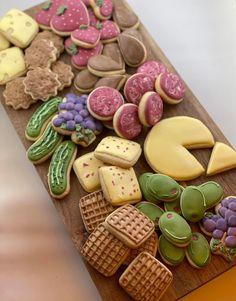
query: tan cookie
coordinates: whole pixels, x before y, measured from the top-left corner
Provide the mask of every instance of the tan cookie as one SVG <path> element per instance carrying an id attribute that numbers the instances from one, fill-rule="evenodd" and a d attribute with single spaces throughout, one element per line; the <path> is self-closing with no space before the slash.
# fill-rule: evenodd
<path id="1" fill-rule="evenodd" d="M 34 41 L 41 39 L 42 39 L 53 42 L 53 43 L 57 50 L 57 57 L 59 57 L 64 51 L 64 46 L 63 39 L 61 37 L 50 31 L 44 30 L 46 31 L 39 32 L 35 38 Z"/>
<path id="2" fill-rule="evenodd" d="M 116 43 L 109 43 L 104 46 L 102 54 L 108 57 L 109 57 L 120 65 L 121 68 L 125 68 L 125 64 L 118 44 Z"/>
<path id="3" fill-rule="evenodd" d="M 105 221 L 106 217 L 115 210 L 115 207 L 114 207 L 105 199 L 103 194 L 101 190 L 99 190 L 83 197 L 79 200 L 79 205 L 81 216 L 85 226 L 86 230 L 90 233 L 95 230 L 97 226 L 101 223 Z"/>
<path id="4" fill-rule="evenodd" d="M 143 39 L 141 34 L 139 30 L 131 28 L 130 29 L 126 29 L 123 33 L 127 35 L 129 35 L 136 38 L 137 39 L 142 42 L 143 42 Z"/>
<path id="5" fill-rule="evenodd" d="M 170 270 L 164 265 L 151 255 L 147 252 L 143 252 L 138 255 L 121 276 L 119 280 L 119 283 L 124 290 L 136 301 L 156 301 L 160 300 L 163 295 L 173 280 L 173 276 Z"/>
<path id="6" fill-rule="evenodd" d="M 47 101 L 50 97 L 58 95 L 57 94 L 58 89 L 61 85 L 58 79 L 58 75 L 52 72 L 50 69 L 37 67 L 37 68 L 28 72 L 26 77 L 23 82 L 23 83 L 25 87 L 25 92 L 30 95 L 34 100 L 40 99 L 43 101 Z"/>
<path id="7" fill-rule="evenodd" d="M 105 226 L 108 230 L 111 233 L 132 249 L 136 249 L 142 245 L 152 234 L 154 231 L 154 223 L 145 215 L 141 212 L 135 207 L 131 205 L 125 205 L 120 207 L 114 211 L 106 218 L 105 222 Z"/>
<path id="8" fill-rule="evenodd" d="M 6 88 L 3 93 L 3 95 L 5 99 L 5 103 L 10 106 L 12 106 L 15 110 L 22 109 L 28 109 L 31 104 L 35 102 L 30 95 L 26 94 L 24 90 L 23 79 L 24 81 L 25 77 L 19 77 L 8 83 L 7 82 Z"/>
<path id="9" fill-rule="evenodd" d="M 92 232 L 82 248 L 81 253 L 88 263 L 100 273 L 107 277 L 112 276 L 118 269 L 129 254 L 129 248 L 114 236 L 105 228 L 104 223 L 102 223 Z"/>
<path id="10" fill-rule="evenodd" d="M 79 72 L 75 78 L 74 83 L 75 88 L 80 92 L 83 93 L 87 93 L 91 92 L 94 88 L 94 86 L 98 80 L 98 77 L 90 72 L 89 73 L 88 69 L 85 69 L 80 72 Z"/>
<path id="11" fill-rule="evenodd" d="M 52 63 L 56 61 L 57 57 L 57 50 L 54 46 L 53 42 L 47 40 L 41 39 L 39 39 L 35 41 L 25 50 L 25 58 L 27 66 L 29 69 L 33 69 L 37 67 L 46 68 L 50 68 Z"/>
<path id="12" fill-rule="evenodd" d="M 132 67 L 137 67 L 143 63 L 146 60 L 147 56 L 147 51 L 145 46 L 143 43 L 133 36 L 122 33 L 118 37 L 118 43 L 120 47 L 120 50 L 127 65 L 131 66 Z"/>
<path id="13" fill-rule="evenodd" d="M 113 18 L 116 23 L 117 23 L 121 30 L 125 30 L 131 28 L 133 29 L 138 28 L 139 24 L 139 19 L 138 17 L 133 11 L 125 0 L 121 0 L 117 1 L 114 1 L 114 9 Z"/>
<path id="14" fill-rule="evenodd" d="M 102 78 L 97 81 L 94 87 L 95 89 L 102 86 L 106 86 L 111 87 L 119 91 L 120 90 L 121 90 L 125 83 L 127 79 L 127 77 L 126 75 L 122 75 L 116 74 L 118 75 L 113 75 L 105 77 Z"/>
<path id="15" fill-rule="evenodd" d="M 61 85 L 58 89 L 60 91 L 67 87 L 71 86 L 72 82 L 73 77 L 74 79 L 74 74 L 70 65 L 66 64 L 62 61 L 59 60 L 54 63 L 53 63 L 51 68 L 54 73 L 58 75 L 58 79 Z"/>

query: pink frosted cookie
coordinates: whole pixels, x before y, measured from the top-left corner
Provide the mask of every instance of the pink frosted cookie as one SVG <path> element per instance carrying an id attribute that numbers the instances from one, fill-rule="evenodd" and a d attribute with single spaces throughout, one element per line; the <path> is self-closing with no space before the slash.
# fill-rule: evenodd
<path id="1" fill-rule="evenodd" d="M 149 60 L 144 63 L 137 69 L 137 73 L 144 73 L 149 75 L 155 80 L 159 74 L 164 73 L 168 70 L 167 69 L 165 65 L 158 61 L 154 60 Z"/>
<path id="2" fill-rule="evenodd" d="M 98 22 L 96 24 L 96 28 L 100 30 L 101 40 L 103 43 L 107 43 L 114 42 L 117 38 L 120 33 L 120 30 L 117 24 L 114 22 L 110 20 L 104 20 L 106 21 Z"/>
<path id="3" fill-rule="evenodd" d="M 128 101 L 138 105 L 142 97 L 146 92 L 155 90 L 154 89 L 154 81 L 152 77 L 146 74 L 141 73 L 137 73 L 133 75 L 127 80 L 127 81 L 124 88 L 124 92 L 125 96 Z"/>
<path id="4" fill-rule="evenodd" d="M 103 47 L 102 43 L 99 42 L 95 48 L 89 49 L 82 48 L 78 47 L 78 52 L 74 55 L 72 55 L 71 62 L 74 67 L 80 70 L 81 70 L 87 67 L 88 60 L 93 56 L 101 54 Z"/>
<path id="5" fill-rule="evenodd" d="M 138 109 L 138 113 L 140 121 L 144 126 L 150 127 L 155 125 L 161 118 L 163 114 L 163 103 L 161 98 L 158 93 L 154 92 L 147 92 L 142 96 Z"/>
<path id="6" fill-rule="evenodd" d="M 102 20 L 110 19 L 112 15 L 113 11 L 113 7 L 112 0 L 90 0 L 90 4 L 94 11 L 94 13 L 97 17 L 98 18 Z"/>
<path id="7" fill-rule="evenodd" d="M 160 95 L 163 100 L 164 101 L 170 104 L 176 104 L 182 101 L 184 97 L 185 91 L 185 87 L 184 83 L 178 75 L 173 73 L 166 72 L 164 73 L 159 75 L 156 80 L 155 84 L 155 88 L 156 90 Z"/>
<path id="8" fill-rule="evenodd" d="M 77 45 L 83 48 L 93 48 L 99 43 L 100 37 L 100 31 L 98 30 L 94 27 L 85 25 L 81 25 L 80 28 L 72 32 L 71 37 L 72 41 Z"/>
<path id="9" fill-rule="evenodd" d="M 104 87 L 99 87 L 92 91 L 89 96 L 87 102 L 87 107 L 89 111 L 92 116 L 99 120 L 105 121 L 112 120 L 113 117 L 118 108 L 124 104 L 124 100 L 121 94 L 115 89 L 110 87 L 102 86 Z"/>
<path id="10" fill-rule="evenodd" d="M 133 139 L 139 135 L 141 133 L 142 129 L 142 125 L 139 120 L 138 111 L 138 106 L 134 104 L 124 104 L 117 110 L 114 116 L 113 121 L 113 126 L 115 131 L 117 135 L 123 138 L 129 139 Z"/>
<path id="11" fill-rule="evenodd" d="M 52 17 L 56 12 L 62 0 L 55 0 L 53 1 L 49 1 L 45 3 L 44 4 L 40 10 L 36 13 L 35 18 L 37 22 L 42 29 L 51 29 L 50 26 L 50 22 Z"/>
<path id="12" fill-rule="evenodd" d="M 70 55 L 74 55 L 78 53 L 78 47 L 72 40 L 70 36 L 69 38 L 65 39 L 64 43 L 66 52 Z"/>
<path id="13" fill-rule="evenodd" d="M 90 6 L 90 0 L 82 0 L 82 1 L 87 7 Z"/>
<path id="14" fill-rule="evenodd" d="M 52 17 L 50 22 L 52 30 L 59 35 L 64 36 L 68 36 L 72 33 L 71 32 L 79 28 L 81 27 L 79 26 L 83 24 L 85 25 L 89 25 L 89 16 L 88 11 L 84 3 L 80 0 L 62 0 L 56 12 Z"/>

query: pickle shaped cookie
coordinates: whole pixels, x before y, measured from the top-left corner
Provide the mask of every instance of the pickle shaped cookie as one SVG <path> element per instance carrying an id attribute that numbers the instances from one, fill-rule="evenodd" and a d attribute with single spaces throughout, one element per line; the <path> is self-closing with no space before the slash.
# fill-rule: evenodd
<path id="1" fill-rule="evenodd" d="M 56 131 L 54 129 L 50 122 L 43 133 L 36 142 L 31 145 L 27 151 L 27 158 L 35 164 L 39 164 L 47 160 L 53 153 L 59 144 L 62 142 L 63 136 Z"/>
<path id="2" fill-rule="evenodd" d="M 61 97 L 55 97 L 42 104 L 34 113 L 30 119 L 26 127 L 25 134 L 25 135 L 28 140 L 35 141 L 41 136 L 47 125 L 55 114 L 56 114 L 58 110 L 58 106 L 62 99 Z"/>
<path id="3" fill-rule="evenodd" d="M 51 161 L 49 168 L 48 177 L 48 182 L 50 193 L 54 198 L 61 199 L 69 193 L 70 189 L 70 174 L 72 167 L 74 161 L 77 153 L 77 146 L 71 141 L 68 140 L 61 143 L 56 149 Z"/>

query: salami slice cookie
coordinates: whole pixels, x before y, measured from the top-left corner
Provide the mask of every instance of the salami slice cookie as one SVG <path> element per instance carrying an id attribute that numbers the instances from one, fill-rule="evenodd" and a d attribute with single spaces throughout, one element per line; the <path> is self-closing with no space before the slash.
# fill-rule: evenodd
<path id="1" fill-rule="evenodd" d="M 111 120 L 119 107 L 124 104 L 124 100 L 121 94 L 116 89 L 108 87 L 100 87 L 91 92 L 90 94 L 87 101 L 87 106 L 90 113 L 93 116 L 97 119 L 102 120 Z"/>
<path id="2" fill-rule="evenodd" d="M 117 135 L 123 138 L 129 139 L 133 139 L 139 135 L 141 133 L 142 129 L 142 125 L 139 120 L 138 111 L 138 106 L 134 104 L 124 104 L 117 110 L 114 116 L 113 121 L 113 126 L 115 131 Z"/>
<path id="3" fill-rule="evenodd" d="M 162 63 L 158 61 L 154 60 L 149 60 L 144 63 L 137 69 L 137 73 L 144 73 L 150 75 L 153 79 L 154 80 L 162 73 L 164 73 L 168 71 L 165 65 Z"/>

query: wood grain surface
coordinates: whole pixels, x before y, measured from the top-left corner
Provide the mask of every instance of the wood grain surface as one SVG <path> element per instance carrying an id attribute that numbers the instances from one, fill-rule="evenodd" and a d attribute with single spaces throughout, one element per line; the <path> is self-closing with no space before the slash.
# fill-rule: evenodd
<path id="1" fill-rule="evenodd" d="M 227 270 L 235 264 L 235 262 L 230 264 L 218 256 L 212 256 L 211 262 L 206 268 L 199 270 L 191 267 L 186 260 L 178 267 L 169 267 L 174 275 L 173 283 L 161 300 L 166 301 L 176 300 L 212 279 Z M 62 200 L 52 200 L 73 240 L 79 252 L 81 245 L 86 238 L 87 234 L 83 225 L 78 206 L 79 198 L 87 194 L 80 185 L 73 171 L 71 177 L 71 193 Z M 213 134 L 216 141 L 229 143 L 217 126 L 187 86 L 185 98 L 183 102 L 175 106 L 164 104 L 164 114 L 163 118 L 172 116 L 185 115 L 197 118 L 207 125 Z M 89 271 L 104 301 L 130 301 L 131 299 L 119 286 L 118 281 L 119 277 L 124 269 L 122 266 L 113 277 L 107 278 L 101 275 L 92 268 L 87 265 Z M 36 103 L 27 110 L 22 110 L 16 111 L 5 105 L 2 93 L 5 87 L 0 87 L 0 99 L 26 150 L 31 144 L 25 137 L 24 133 L 27 122 L 35 110 L 42 102 Z M 196 184 L 211 180 L 215 180 L 223 186 L 226 196 L 235 194 L 236 186 L 236 169 L 211 177 L 202 176 L 195 180 L 186 184 Z M 152 38 L 142 24 L 139 28 L 148 52 L 148 58 L 160 60 L 172 71 L 176 71 Z M 206 169 L 212 150 L 205 149 L 191 151 Z M 106 135 L 114 135 L 114 131 L 104 130 L 94 143 L 86 149 L 79 147 L 77 157 L 83 154 L 94 150 L 99 141 Z M 48 190 L 47 176 L 49 161 L 35 167 Z M 137 175 L 151 170 L 142 155 L 135 167 Z M 136 141 L 143 145 L 147 131 L 146 129 Z M 70 91 L 77 92 L 73 87 L 65 90 L 59 94 L 63 95 Z M 37 6 L 26 11 L 31 15 L 35 13 Z M 69 57 L 66 53 L 61 56 L 64 61 L 69 62 Z M 136 70 L 128 68 L 128 73 L 134 73 Z M 192 225 L 192 229 L 197 229 L 197 225 Z M 156 258 L 160 259 L 159 254 Z M 77 73 L 75 68 L 73 72 Z M 227 123 L 227 116 L 225 121 Z"/>

